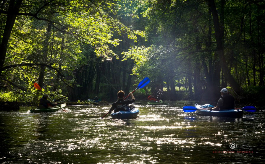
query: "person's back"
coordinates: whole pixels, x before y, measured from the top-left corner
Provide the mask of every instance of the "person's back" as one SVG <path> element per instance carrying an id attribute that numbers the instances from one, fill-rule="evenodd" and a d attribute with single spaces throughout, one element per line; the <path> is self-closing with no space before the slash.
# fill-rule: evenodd
<path id="1" fill-rule="evenodd" d="M 224 94 L 222 98 L 223 100 L 223 104 L 224 105 L 220 106 L 220 110 L 229 109 L 234 109 L 235 108 L 234 101 L 235 101 L 234 97 L 228 94 Z"/>
<path id="2" fill-rule="evenodd" d="M 49 106 L 53 106 L 53 105 L 50 101 L 46 100 L 48 99 L 48 95 L 44 94 L 46 95 L 42 95 L 44 96 L 40 99 L 39 104 L 39 108 L 48 108 Z"/>
<path id="3" fill-rule="evenodd" d="M 234 109 L 235 105 L 235 101 L 234 103 L 235 100 L 233 96 L 229 95 L 228 90 L 226 88 L 222 88 L 220 92 L 221 92 L 221 96 L 218 101 L 217 104 L 218 105 L 214 108 L 212 109 L 215 110 L 219 110 Z"/>
<path id="4" fill-rule="evenodd" d="M 128 102 L 123 100 L 124 99 L 119 99 L 114 103 L 112 105 L 114 109 L 114 112 L 122 111 L 126 110 L 126 106 L 128 105 Z"/>
<path id="5" fill-rule="evenodd" d="M 112 105 L 111 109 L 109 111 L 110 114 L 113 109 L 114 111 L 115 112 L 127 110 L 126 106 L 128 106 L 128 104 L 132 104 L 135 100 L 135 99 L 132 93 L 129 93 L 129 94 L 132 98 L 132 100 L 126 100 L 125 102 L 124 97 L 125 93 L 122 90 L 117 93 L 118 97 L 118 100 L 114 103 Z"/>

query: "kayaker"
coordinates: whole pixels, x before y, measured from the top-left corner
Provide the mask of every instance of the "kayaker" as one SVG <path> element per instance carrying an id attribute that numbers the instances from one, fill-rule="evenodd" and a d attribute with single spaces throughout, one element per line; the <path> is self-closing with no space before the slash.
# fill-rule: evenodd
<path id="1" fill-rule="evenodd" d="M 114 109 L 114 113 L 115 112 L 126 110 L 125 106 L 129 105 L 127 104 L 132 104 L 135 100 L 135 98 L 132 92 L 129 93 L 129 95 L 131 98 L 131 100 L 124 100 L 125 92 L 121 90 L 117 93 L 118 99 L 118 100 L 112 104 L 112 106 L 109 111 L 110 114 Z"/>
<path id="2" fill-rule="evenodd" d="M 42 98 L 40 100 L 39 104 L 39 108 L 43 108 L 41 109 L 45 108 L 44 109 L 49 107 L 50 106 L 55 106 L 55 104 L 51 103 L 48 99 L 48 95 L 46 94 L 44 94 Z"/>
<path id="3" fill-rule="evenodd" d="M 96 95 L 94 99 L 93 98 L 94 102 L 99 102 L 99 99 Z"/>
<path id="4" fill-rule="evenodd" d="M 229 94 L 227 88 L 222 88 L 220 92 L 221 92 L 221 96 L 218 101 L 217 104 L 218 105 L 214 108 L 212 109 L 214 110 L 218 110 L 233 109 L 235 108 L 235 100 L 233 96 Z"/>
<path id="5" fill-rule="evenodd" d="M 160 88 L 157 93 L 157 98 L 158 100 L 162 100 L 163 92 Z"/>

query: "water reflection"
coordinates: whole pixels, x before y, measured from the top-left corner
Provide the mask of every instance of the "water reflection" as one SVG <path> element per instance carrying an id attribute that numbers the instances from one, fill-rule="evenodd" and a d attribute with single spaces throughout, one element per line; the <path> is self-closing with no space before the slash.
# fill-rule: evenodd
<path id="1" fill-rule="evenodd" d="M 221 118 L 209 116 L 198 116 L 194 113 L 190 114 L 184 113 L 181 108 L 164 106 L 136 106 L 141 110 L 138 119 L 126 120 L 111 119 L 109 116 L 101 120 L 101 114 L 108 112 L 109 106 L 102 107 L 88 106 L 68 106 L 67 112 L 62 111 L 49 114 L 33 114 L 21 111 L 19 112 L 0 112 L 0 125 L 1 153 L 0 162 L 13 163 L 186 163 L 195 163 L 224 162 L 228 163 L 232 161 L 255 163 L 258 162 L 264 162 L 263 156 L 265 155 L 264 133 L 264 113 L 245 114 L 243 118 Z"/>

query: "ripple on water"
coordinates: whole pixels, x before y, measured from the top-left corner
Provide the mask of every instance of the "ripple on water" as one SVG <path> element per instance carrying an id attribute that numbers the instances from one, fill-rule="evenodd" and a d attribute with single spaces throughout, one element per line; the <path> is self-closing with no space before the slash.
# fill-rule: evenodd
<path id="1" fill-rule="evenodd" d="M 110 107 L 80 106 L 71 106 L 67 112 L 58 112 L 51 114 L 33 114 L 25 112 L 0 112 L 0 138 L 2 142 L 0 147 L 1 152 L 0 161 L 10 163 L 41 163 L 136 163 L 172 163 L 176 162 L 183 163 L 195 163 L 224 162 L 228 163 L 233 161 L 253 163 L 260 162 L 264 162 L 265 149 L 264 114 L 260 113 L 249 115 L 240 119 L 227 119 L 211 117 L 204 117 L 198 116 L 194 113 L 184 113 L 182 109 L 177 107 L 159 106 L 139 106 L 140 114 L 137 119 L 127 120 L 121 120 L 113 119 L 109 116 L 103 119 L 100 118 L 101 113 L 107 113 Z"/>

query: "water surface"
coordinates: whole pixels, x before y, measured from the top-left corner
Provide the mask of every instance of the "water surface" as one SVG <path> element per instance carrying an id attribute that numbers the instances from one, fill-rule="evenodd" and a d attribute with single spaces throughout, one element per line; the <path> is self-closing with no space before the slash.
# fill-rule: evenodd
<path id="1" fill-rule="evenodd" d="M 264 112 L 261 110 L 255 113 L 244 114 L 243 118 L 222 118 L 206 116 L 198 116 L 194 113 L 184 113 L 181 108 L 177 107 L 161 106 L 151 106 L 137 105 L 140 111 L 139 118 L 130 120 L 120 120 L 112 119 L 108 116 L 102 120 L 100 116 L 108 112 L 110 106 L 67 106 L 65 111 L 59 111 L 55 113 L 45 114 L 34 114 L 30 113 L 26 110 L 22 110 L 18 112 L 0 112 L 0 138 L 1 142 L 0 151 L 0 162 L 3 163 L 213 163 L 211 162 L 224 163 L 238 162 L 247 163 L 264 163 L 265 147 L 264 117 Z"/>

